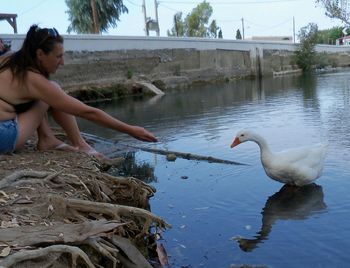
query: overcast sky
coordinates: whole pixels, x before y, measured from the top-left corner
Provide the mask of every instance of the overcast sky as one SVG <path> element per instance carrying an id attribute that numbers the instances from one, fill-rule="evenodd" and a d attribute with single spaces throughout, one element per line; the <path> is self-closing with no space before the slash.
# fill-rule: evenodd
<path id="1" fill-rule="evenodd" d="M 314 0 L 214 0 L 208 1 L 214 10 L 211 19 L 215 19 L 218 25 L 222 30 L 224 39 L 234 39 L 238 28 L 242 33 L 243 24 L 246 39 L 252 36 L 293 36 L 293 16 L 295 23 L 295 33 L 298 34 L 300 28 L 311 22 L 318 24 L 320 30 L 342 25 L 340 21 L 330 19 L 324 15 L 325 11 L 321 5 L 316 5 Z M 67 7 L 64 0 L 0 0 L 0 13 L 13 13 L 18 15 L 17 19 L 18 33 L 25 33 L 29 29 L 30 25 L 35 23 L 42 27 L 54 27 L 62 34 L 66 34 L 69 23 L 67 13 L 66 15 Z M 142 0 L 123 0 L 130 12 L 121 15 L 117 28 L 109 29 L 108 33 L 103 34 L 130 36 L 144 36 L 144 16 L 142 12 Z M 167 30 L 171 29 L 173 25 L 173 17 L 176 12 L 181 11 L 184 17 L 192 11 L 202 1 L 188 0 L 158 0 L 158 14 L 160 29 L 160 36 L 167 36 Z M 155 19 L 155 0 L 145 0 L 146 4 L 146 16 Z M 13 33 L 12 27 L 5 21 L 0 21 L 0 33 Z M 151 31 L 150 36 L 156 36 L 156 32 Z"/>

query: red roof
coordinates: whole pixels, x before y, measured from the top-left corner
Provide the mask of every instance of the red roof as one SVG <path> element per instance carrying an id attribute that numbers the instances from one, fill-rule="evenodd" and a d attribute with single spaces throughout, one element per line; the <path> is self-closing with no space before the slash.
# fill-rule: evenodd
<path id="1" fill-rule="evenodd" d="M 341 40 L 341 39 L 345 40 L 346 39 L 350 39 L 350 35 L 346 35 L 348 36 L 341 37 L 336 40 Z"/>

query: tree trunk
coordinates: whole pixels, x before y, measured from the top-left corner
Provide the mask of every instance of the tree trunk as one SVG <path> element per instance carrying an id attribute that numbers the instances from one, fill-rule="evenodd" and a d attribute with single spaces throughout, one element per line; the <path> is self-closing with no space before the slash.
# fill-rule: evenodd
<path id="1" fill-rule="evenodd" d="M 91 8 L 92 8 L 93 22 L 93 33 L 98 34 L 99 34 L 100 30 L 99 32 L 99 23 L 96 7 L 96 1 L 94 0 L 90 0 Z"/>

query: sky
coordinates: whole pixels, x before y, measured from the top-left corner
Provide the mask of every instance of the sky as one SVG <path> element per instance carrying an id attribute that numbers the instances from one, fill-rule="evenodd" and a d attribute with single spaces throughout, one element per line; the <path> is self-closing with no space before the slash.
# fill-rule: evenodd
<path id="1" fill-rule="evenodd" d="M 246 39 L 256 36 L 296 36 L 301 28 L 312 22 L 317 24 L 320 30 L 327 29 L 337 26 L 343 26 L 339 20 L 331 19 L 326 16 L 324 7 L 312 0 L 208 0 L 213 9 L 213 13 L 209 21 L 215 19 L 218 26 L 222 29 L 223 39 L 235 39 L 237 29 L 239 29 Z M 68 34 L 67 29 L 70 23 L 66 12 L 68 9 L 64 0 L 0 0 L 0 13 L 4 13 L 17 14 L 17 26 L 19 34 L 25 34 L 32 24 L 39 24 L 40 27 L 54 27 L 62 34 Z M 110 28 L 107 33 L 103 33 L 103 35 L 135 36 L 145 36 L 144 25 L 144 15 L 142 9 L 142 4 L 143 0 L 123 0 L 124 5 L 129 9 L 129 12 L 122 14 L 116 28 Z M 204 1 L 188 0 L 157 0 L 158 6 L 158 17 L 161 37 L 167 37 L 167 30 L 171 29 L 173 25 L 173 17 L 176 12 L 183 12 L 183 18 L 190 13 L 199 4 Z M 155 19 L 155 0 L 145 0 L 146 12 L 146 16 Z M 13 33 L 13 28 L 4 20 L 0 22 L 0 34 Z M 151 31 L 149 36 L 156 36 L 156 32 Z"/>

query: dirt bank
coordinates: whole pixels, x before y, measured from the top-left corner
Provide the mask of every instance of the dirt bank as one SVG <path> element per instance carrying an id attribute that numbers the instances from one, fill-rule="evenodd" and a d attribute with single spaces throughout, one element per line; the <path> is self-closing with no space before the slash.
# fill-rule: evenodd
<path id="1" fill-rule="evenodd" d="M 101 170 L 112 166 L 116 167 L 124 159 L 120 158 L 104 163 L 83 153 L 56 151 L 38 152 L 30 145 L 23 150 L 14 154 L 0 156 L 0 267 L 150 267 L 157 265 L 158 259 L 156 254 L 158 233 L 170 226 L 160 218 L 149 211 L 149 199 L 155 192 L 154 188 L 135 178 L 112 176 Z"/>

